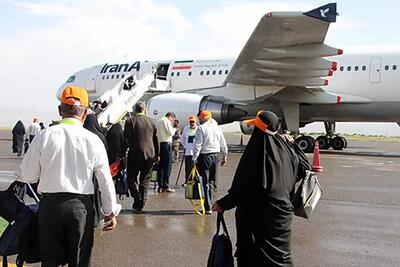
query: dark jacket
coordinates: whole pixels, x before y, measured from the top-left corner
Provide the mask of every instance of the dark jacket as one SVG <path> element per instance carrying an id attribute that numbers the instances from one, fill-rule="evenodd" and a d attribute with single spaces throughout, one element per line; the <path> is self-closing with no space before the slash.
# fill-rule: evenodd
<path id="1" fill-rule="evenodd" d="M 157 131 L 154 120 L 144 115 L 136 115 L 126 121 L 124 130 L 124 134 L 126 141 L 126 143 L 129 148 L 129 158 L 133 157 L 139 159 L 147 160 L 148 159 L 152 159 L 159 156 L 159 152 L 158 139 L 156 135 Z"/>

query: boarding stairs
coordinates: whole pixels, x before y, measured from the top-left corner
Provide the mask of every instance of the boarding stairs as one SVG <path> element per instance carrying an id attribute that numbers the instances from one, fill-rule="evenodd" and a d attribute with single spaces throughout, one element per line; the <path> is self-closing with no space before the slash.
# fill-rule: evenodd
<path id="1" fill-rule="evenodd" d="M 98 100 L 102 102 L 105 101 L 109 104 L 98 116 L 98 121 L 101 126 L 109 129 L 112 125 L 117 123 L 121 121 L 128 112 L 132 112 L 132 108 L 142 97 L 149 89 L 155 77 L 151 74 L 140 76 L 141 79 L 137 79 L 137 77 L 133 75 L 127 77 L 119 82 L 111 89 L 105 92 Z"/>

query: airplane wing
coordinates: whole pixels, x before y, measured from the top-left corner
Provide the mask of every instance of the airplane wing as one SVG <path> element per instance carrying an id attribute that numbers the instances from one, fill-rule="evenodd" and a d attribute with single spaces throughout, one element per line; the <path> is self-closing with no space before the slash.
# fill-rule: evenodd
<path id="1" fill-rule="evenodd" d="M 238 57 L 224 83 L 232 83 L 248 85 L 265 86 L 323 86 L 328 84 L 327 80 L 321 77 L 331 76 L 336 68 L 336 63 L 325 59 L 325 57 L 342 54 L 342 50 L 331 47 L 324 44 L 324 40 L 330 23 L 336 21 L 336 3 L 332 3 L 310 11 L 305 13 L 299 12 L 272 12 L 263 16 Z"/>

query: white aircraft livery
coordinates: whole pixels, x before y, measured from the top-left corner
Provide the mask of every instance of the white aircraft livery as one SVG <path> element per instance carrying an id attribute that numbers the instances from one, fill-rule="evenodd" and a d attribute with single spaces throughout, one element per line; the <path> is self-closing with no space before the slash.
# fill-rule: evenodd
<path id="1" fill-rule="evenodd" d="M 321 149 L 343 149 L 348 144 L 344 138 L 335 134 L 335 122 L 399 122 L 400 106 L 400 93 L 395 85 L 399 83 L 400 55 L 386 54 L 342 55 L 343 51 L 323 44 L 330 24 L 336 21 L 336 4 L 332 3 L 307 12 L 273 12 L 265 14 L 261 19 L 236 60 L 223 59 L 209 60 L 181 60 L 150 62 L 146 61 L 134 61 L 119 63 L 108 63 L 81 70 L 73 74 L 59 89 L 58 96 L 65 86 L 74 85 L 85 87 L 89 93 L 91 101 L 98 99 L 105 100 L 105 96 L 115 86 L 129 82 L 136 80 L 144 94 L 140 97 L 147 102 L 149 115 L 155 118 L 159 118 L 169 111 L 175 112 L 180 120 L 186 121 L 187 117 L 203 109 L 211 110 L 214 118 L 221 124 L 244 120 L 255 116 L 258 110 L 264 109 L 273 111 L 281 118 L 283 130 L 298 134 L 300 128 L 311 122 L 324 121 L 327 134 L 317 138 Z M 311 136 L 300 135 L 296 140 L 305 151 L 310 152 L 314 147 L 314 140 Z M 253 129 L 241 122 L 242 132 L 249 135 Z"/>

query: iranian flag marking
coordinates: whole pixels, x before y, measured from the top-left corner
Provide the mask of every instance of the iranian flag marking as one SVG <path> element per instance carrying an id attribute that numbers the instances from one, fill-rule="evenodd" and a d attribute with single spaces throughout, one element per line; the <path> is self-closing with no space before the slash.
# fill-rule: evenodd
<path id="1" fill-rule="evenodd" d="M 187 64 L 189 63 L 193 63 L 193 60 L 182 60 L 180 61 L 175 61 L 175 64 L 177 64 L 173 66 L 172 70 L 189 70 L 193 67 L 192 66 Z"/>

